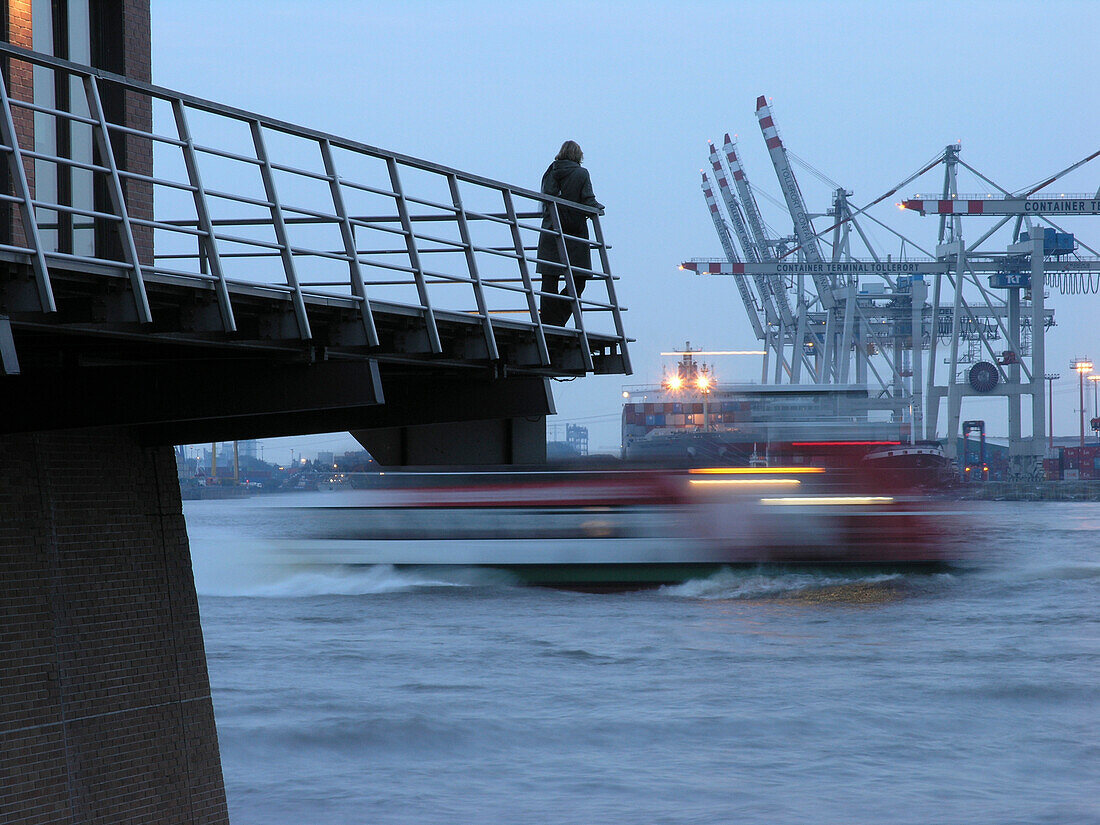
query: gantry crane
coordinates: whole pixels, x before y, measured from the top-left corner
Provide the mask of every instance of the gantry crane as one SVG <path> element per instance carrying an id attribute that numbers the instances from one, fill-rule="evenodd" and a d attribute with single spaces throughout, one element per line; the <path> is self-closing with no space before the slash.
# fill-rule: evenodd
<path id="1" fill-rule="evenodd" d="M 793 373 L 784 353 L 784 349 L 789 333 L 796 327 L 783 280 L 755 273 L 752 277 L 766 314 L 768 335 L 764 340 L 766 352 L 774 351 L 776 359 L 775 374 L 777 383 L 785 372 L 797 384 L 801 364 L 805 362 L 808 368 L 813 369 L 802 353 L 799 345 L 792 343 Z M 720 192 L 746 258 L 750 261 L 759 261 L 759 252 L 749 232 L 743 212 L 728 183 L 728 177 L 713 143 L 709 143 L 710 161 Z M 764 374 L 766 381 L 767 369 L 765 364 Z"/>
<path id="2" fill-rule="evenodd" d="M 722 217 L 710 183 L 705 172 L 702 172 L 702 190 L 717 233 L 728 261 L 732 264 L 739 263 L 740 259 L 737 253 L 728 229 Z M 737 278 L 736 281 L 745 309 L 757 338 L 763 340 L 768 337 L 761 316 L 761 309 L 751 292 L 745 278 Z M 763 370 L 765 377 L 767 373 L 767 366 L 766 361 Z"/>
<path id="3" fill-rule="evenodd" d="M 798 306 L 785 337 L 796 354 L 820 341 L 816 381 L 848 383 L 854 353 L 856 385 L 869 384 L 869 409 L 890 410 L 897 421 L 910 421 L 910 438 L 936 438 L 941 400 L 947 399 L 947 453 L 954 455 L 963 397 L 975 396 L 1005 397 L 1008 409 L 1010 451 L 1016 478 L 1038 478 L 1038 460 L 1043 453 L 1045 331 L 1055 323 L 1042 286 L 1058 288 L 1064 295 L 1100 291 L 1100 252 L 1078 240 L 1051 219 L 1065 216 L 1100 215 L 1100 194 L 1039 194 L 1039 190 L 1100 155 L 1099 150 L 1032 187 L 1012 193 L 961 160 L 959 145 L 953 145 L 867 205 L 854 209 L 848 191 L 836 184 L 831 208 L 815 215 L 808 212 L 765 97 L 757 100 L 757 114 L 795 229 L 795 250 L 768 238 L 753 194 L 728 133 L 723 150 L 739 200 L 729 188 L 712 147 L 711 164 L 746 261 L 696 259 L 681 266 L 697 272 L 753 279 L 768 323 L 767 295 L 775 300 L 774 313 L 784 320 L 780 296 L 786 300 L 788 278 L 797 281 Z M 940 164 L 944 167 L 942 191 L 933 197 L 917 195 L 897 204 L 903 209 L 939 218 L 938 244 L 928 250 L 867 212 Z M 902 239 L 901 257 L 879 256 L 860 224 L 864 217 Z M 969 171 L 997 194 L 959 195 L 959 169 Z M 963 237 L 963 222 L 992 217 L 996 223 L 969 244 Z M 986 249 L 992 236 L 1014 219 L 1010 241 L 999 249 Z M 1021 398 L 1030 396 L 1032 436 L 1022 437 Z M 851 245 L 856 234 L 867 248 L 870 258 L 852 258 Z M 831 217 L 831 226 L 817 233 L 810 220 L 821 215 Z M 792 358 L 790 380 L 796 384 L 801 357 Z M 831 235 L 828 261 L 819 244 Z M 815 292 L 804 292 L 801 281 L 808 276 Z M 950 347 L 946 359 L 940 355 L 940 345 Z M 1094 258 L 1082 257 L 1077 248 L 1086 249 Z"/>

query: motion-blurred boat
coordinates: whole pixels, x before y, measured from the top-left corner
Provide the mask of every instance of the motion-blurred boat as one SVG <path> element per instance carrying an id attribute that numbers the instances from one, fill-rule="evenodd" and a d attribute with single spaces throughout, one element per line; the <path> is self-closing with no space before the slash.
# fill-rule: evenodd
<path id="1" fill-rule="evenodd" d="M 961 532 L 946 504 L 870 486 L 865 472 L 810 466 L 787 466 L 449 472 L 390 472 L 358 476 L 358 490 L 342 493 L 339 505 L 285 509 L 283 537 L 276 544 L 282 561 L 290 564 L 391 565 L 397 568 L 490 568 L 503 571 L 521 583 L 595 590 L 656 586 L 706 576 L 725 566 L 766 564 L 832 566 L 839 564 L 891 568 L 936 568 L 960 560 L 949 539 Z"/>

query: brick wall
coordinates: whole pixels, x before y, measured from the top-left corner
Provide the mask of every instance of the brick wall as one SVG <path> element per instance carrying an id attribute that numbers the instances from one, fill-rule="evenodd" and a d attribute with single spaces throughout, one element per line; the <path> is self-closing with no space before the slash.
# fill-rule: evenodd
<path id="1" fill-rule="evenodd" d="M 6 39 L 12 44 L 27 49 L 33 49 L 31 10 L 31 3 L 24 0 L 8 0 L 8 30 Z M 10 96 L 21 100 L 33 100 L 33 76 L 31 64 L 19 61 L 10 61 L 6 71 Z M 21 136 L 21 147 L 34 147 L 34 115 L 30 110 L 15 107 L 11 112 L 17 133 Z M 10 236 L 14 245 L 26 246 L 26 235 L 17 209 L 9 206 L 5 208 L 5 220 L 10 223 Z M 33 196 L 35 175 L 33 159 L 25 158 L 24 164 L 29 186 Z M 10 173 L 5 169 L 5 177 L 10 180 Z M 9 192 L 14 193 L 9 187 Z"/>
<path id="2" fill-rule="evenodd" d="M 104 0 L 102 5 L 107 15 L 117 19 L 122 32 L 121 64 L 99 67 L 144 82 L 151 82 L 150 0 Z M 146 175 L 153 175 L 152 141 L 136 136 L 114 134 L 111 139 L 122 144 L 115 147 L 116 160 L 120 168 Z M 14 45 L 33 49 L 31 3 L 27 0 L 6 0 L 8 19 L 6 39 Z M 107 117 L 135 129 L 152 130 L 152 105 L 150 99 L 125 91 L 121 111 Z M 131 216 L 149 220 L 153 218 L 153 186 L 151 182 L 130 179 L 123 182 L 126 205 Z M 31 64 L 10 60 L 9 77 L 9 94 L 15 99 L 33 102 L 33 76 Z M 34 113 L 22 107 L 13 107 L 12 112 L 21 147 L 26 150 L 34 147 Z M 140 261 L 147 266 L 153 264 L 153 231 L 151 227 L 134 225 L 133 231 Z M 10 236 L 16 245 L 26 246 L 25 236 L 18 210 L 5 206 L 3 220 L 10 224 Z M 25 158 L 25 167 L 32 196 L 34 192 L 34 161 Z M 109 250 L 97 250 L 97 255 L 114 258 L 119 244 L 112 238 Z M 9 181 L 8 193 L 14 192 Z"/>
<path id="3" fill-rule="evenodd" d="M 150 0 L 123 0 L 122 9 L 124 32 L 124 66 L 121 73 L 134 80 L 151 82 L 151 53 Z M 130 179 L 124 183 L 127 207 L 132 216 L 147 220 L 153 219 L 153 185 L 149 182 Z M 151 176 L 153 171 L 152 141 L 133 135 L 126 135 L 125 167 L 130 171 Z M 125 92 L 125 126 L 151 132 L 152 126 L 152 104 L 150 98 Z M 146 265 L 153 264 L 153 231 L 151 227 L 134 225 L 133 229 L 140 262 Z"/>
<path id="4" fill-rule="evenodd" d="M 139 447 L 120 430 L 0 437 L 0 739 L 0 823 L 226 823 L 228 818 L 196 597 L 172 449 Z"/>

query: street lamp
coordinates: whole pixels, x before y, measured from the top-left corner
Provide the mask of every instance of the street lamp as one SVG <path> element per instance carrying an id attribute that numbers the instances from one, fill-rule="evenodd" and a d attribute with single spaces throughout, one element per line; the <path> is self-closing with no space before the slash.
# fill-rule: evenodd
<path id="1" fill-rule="evenodd" d="M 1091 422 L 1092 428 L 1097 434 L 1098 443 L 1100 440 L 1100 407 L 1098 407 L 1098 394 L 1097 387 L 1100 382 L 1100 374 L 1089 374 L 1088 379 L 1093 384 L 1094 390 L 1094 396 L 1093 417 Z"/>
<path id="2" fill-rule="evenodd" d="M 1049 451 L 1052 458 L 1054 449 L 1053 440 L 1053 381 L 1060 379 L 1060 374 L 1048 374 L 1043 375 L 1048 382 L 1048 411 L 1049 433 Z"/>
<path id="3" fill-rule="evenodd" d="M 1093 368 L 1093 363 L 1086 358 L 1078 357 L 1071 362 L 1071 367 L 1077 371 L 1079 375 L 1080 393 L 1080 447 L 1084 449 L 1085 443 L 1085 430 L 1084 423 L 1085 419 L 1084 410 L 1084 394 L 1083 385 L 1085 374 L 1090 372 Z"/>
<path id="4" fill-rule="evenodd" d="M 710 392 L 713 382 L 711 377 L 704 366 L 696 380 L 696 387 L 703 395 L 703 428 L 704 432 L 709 432 L 709 412 L 708 405 Z"/>

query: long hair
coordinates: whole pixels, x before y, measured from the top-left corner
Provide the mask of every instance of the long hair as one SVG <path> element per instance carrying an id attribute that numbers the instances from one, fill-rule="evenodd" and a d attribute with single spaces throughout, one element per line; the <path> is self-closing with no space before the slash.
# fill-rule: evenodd
<path id="1" fill-rule="evenodd" d="M 567 160 L 579 163 L 583 162 L 583 152 L 578 143 L 572 140 L 567 140 L 562 145 L 554 160 Z"/>

